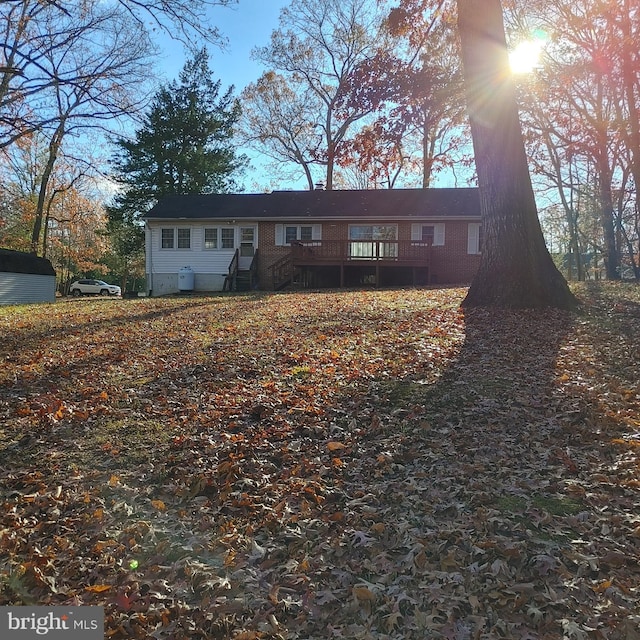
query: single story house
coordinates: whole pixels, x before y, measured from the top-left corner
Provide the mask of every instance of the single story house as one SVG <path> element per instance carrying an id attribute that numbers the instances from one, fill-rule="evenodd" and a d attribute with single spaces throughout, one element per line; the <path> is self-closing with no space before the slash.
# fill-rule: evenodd
<path id="1" fill-rule="evenodd" d="M 391 286 L 470 283 L 479 265 L 482 237 L 478 189 L 442 189 L 276 191 L 260 194 L 177 195 L 164 198 L 145 215 L 147 294 L 155 296 L 187 291 L 214 291 L 247 289 L 278 290 L 286 286 L 323 287 Z"/>
<path id="2" fill-rule="evenodd" d="M 50 261 L 44 258 L 23 252 L 6 249 L 0 249 L 0 304 L 5 305 L 50 302 L 55 302 L 56 273 Z"/>

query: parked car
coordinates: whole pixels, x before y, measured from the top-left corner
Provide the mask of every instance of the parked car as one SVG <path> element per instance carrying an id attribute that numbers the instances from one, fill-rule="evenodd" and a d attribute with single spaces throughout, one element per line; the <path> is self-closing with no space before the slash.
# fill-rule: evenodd
<path id="1" fill-rule="evenodd" d="M 73 282 L 70 286 L 70 294 L 74 296 L 80 296 L 86 294 L 109 296 L 121 296 L 121 288 L 116 285 L 109 284 L 101 280 L 87 279 L 82 279 Z"/>

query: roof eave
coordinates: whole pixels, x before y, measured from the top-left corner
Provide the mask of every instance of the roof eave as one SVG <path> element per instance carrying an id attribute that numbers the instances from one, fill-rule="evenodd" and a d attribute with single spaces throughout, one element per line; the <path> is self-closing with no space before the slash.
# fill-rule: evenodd
<path id="1" fill-rule="evenodd" d="M 281 217 L 244 217 L 240 216 L 218 217 L 143 217 L 148 222 L 246 222 L 298 222 L 303 221 L 320 223 L 327 222 L 376 221 L 390 221 L 397 222 L 402 221 L 413 222 L 423 220 L 460 220 L 480 218 L 480 214 L 443 215 L 429 214 L 419 214 L 407 216 L 380 216 L 363 214 L 359 216 L 333 216 L 321 217 L 304 215 Z"/>

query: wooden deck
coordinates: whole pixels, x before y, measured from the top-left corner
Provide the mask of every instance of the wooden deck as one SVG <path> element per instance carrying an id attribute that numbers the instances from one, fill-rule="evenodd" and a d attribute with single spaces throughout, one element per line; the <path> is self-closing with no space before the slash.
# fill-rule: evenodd
<path id="1" fill-rule="evenodd" d="M 370 285 L 378 286 L 391 285 L 424 285 L 430 282 L 430 269 L 431 243 L 414 241 L 336 241 L 318 240 L 316 241 L 300 241 L 292 244 L 290 253 L 270 265 L 272 287 L 276 290 L 295 282 L 300 286 L 335 287 Z"/>

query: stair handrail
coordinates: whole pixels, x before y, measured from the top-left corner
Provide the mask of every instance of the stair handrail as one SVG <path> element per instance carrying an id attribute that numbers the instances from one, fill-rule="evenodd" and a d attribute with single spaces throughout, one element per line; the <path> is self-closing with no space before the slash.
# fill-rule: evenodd
<path id="1" fill-rule="evenodd" d="M 292 272 L 292 262 L 291 255 L 289 254 L 283 256 L 271 264 L 269 267 L 270 273 L 271 271 L 272 285 L 274 290 L 278 290 L 281 285 L 289 279 L 291 278 Z"/>
<path id="2" fill-rule="evenodd" d="M 259 268 L 258 257 L 259 250 L 256 248 L 249 268 L 250 278 L 250 291 L 257 287 L 259 282 L 258 269 Z"/>
<path id="3" fill-rule="evenodd" d="M 237 277 L 239 265 L 239 249 L 237 248 L 231 261 L 229 265 L 228 272 L 223 285 L 223 291 L 231 291 L 235 290 L 236 279 Z"/>

